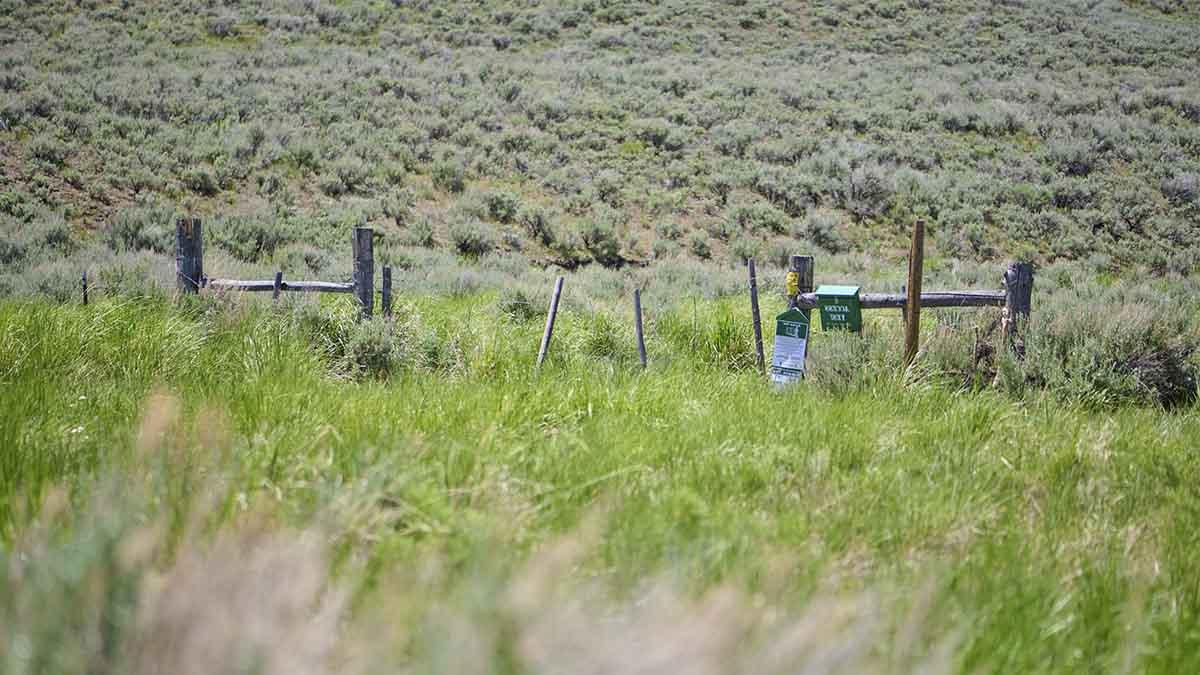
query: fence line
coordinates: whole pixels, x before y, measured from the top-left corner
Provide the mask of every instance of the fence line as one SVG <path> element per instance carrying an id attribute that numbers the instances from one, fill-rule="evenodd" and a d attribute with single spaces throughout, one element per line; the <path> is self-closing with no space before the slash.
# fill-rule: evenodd
<path id="1" fill-rule="evenodd" d="M 1010 262 L 1003 273 L 1001 290 L 958 290 L 926 292 L 922 290 L 923 221 L 916 223 L 909 258 L 909 277 L 905 293 L 862 293 L 858 298 L 860 309 L 902 309 L 906 325 L 905 364 L 915 358 L 919 343 L 919 308 L 963 308 L 1002 307 L 1002 333 L 1010 348 L 1023 355 L 1019 334 L 1032 312 L 1033 265 L 1026 262 Z M 352 293 L 358 301 L 361 318 L 372 318 L 374 307 L 373 228 L 355 227 L 351 238 L 354 276 L 352 282 L 312 281 L 285 281 L 281 272 L 266 280 L 209 279 L 203 269 L 203 224 L 196 218 L 180 218 L 176 223 L 176 265 L 177 287 L 183 294 L 197 294 L 203 287 L 217 291 L 270 292 L 277 301 L 281 292 Z M 789 309 L 811 310 L 820 307 L 818 295 L 814 291 L 814 256 L 794 255 L 789 257 L 789 268 L 785 285 Z M 548 351 L 563 280 L 560 276 L 556 282 L 536 364 L 541 365 Z M 392 314 L 392 268 L 384 265 L 382 272 L 382 314 L 389 319 Z M 748 260 L 752 313 L 757 315 L 757 286 L 753 262 Z M 755 332 L 760 369 L 763 365 L 759 317 L 753 316 Z M 635 297 L 635 314 L 640 328 L 640 297 Z M 639 357 L 645 365 L 644 347 L 639 330 Z M 88 281 L 86 272 L 81 280 L 86 305 Z"/>

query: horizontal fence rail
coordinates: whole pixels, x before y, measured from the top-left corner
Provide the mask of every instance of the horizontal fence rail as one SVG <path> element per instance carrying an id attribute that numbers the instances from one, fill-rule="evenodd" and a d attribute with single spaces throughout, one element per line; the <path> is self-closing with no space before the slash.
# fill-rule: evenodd
<path id="1" fill-rule="evenodd" d="M 350 293 L 355 293 L 355 284 L 319 281 L 281 281 L 278 289 L 282 291 L 303 292 Z M 274 280 L 250 280 L 208 279 L 206 287 L 213 290 L 224 291 L 263 292 L 274 292 L 276 287 Z"/>
<path id="2" fill-rule="evenodd" d="M 1005 291 L 937 291 L 920 293 L 920 304 L 924 307 L 952 308 L 957 307 L 1005 307 L 1006 297 Z M 865 309 L 905 308 L 907 300 L 907 294 L 864 293 L 860 297 L 860 306 Z M 801 309 L 815 309 L 819 306 L 816 293 L 802 293 L 796 296 L 796 306 Z"/>

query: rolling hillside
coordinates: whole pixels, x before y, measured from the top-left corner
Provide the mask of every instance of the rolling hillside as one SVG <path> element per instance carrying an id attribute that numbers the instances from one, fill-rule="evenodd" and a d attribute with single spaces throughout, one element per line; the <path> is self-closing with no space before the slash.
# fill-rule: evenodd
<path id="1" fill-rule="evenodd" d="M 0 109 L 0 255 L 10 293 L 28 288 L 20 274 L 68 254 L 108 261 L 111 253 L 169 249 L 171 213 L 193 213 L 223 226 L 222 248 L 237 259 L 303 274 L 325 273 L 331 251 L 344 248 L 347 224 L 372 223 L 390 247 L 438 247 L 473 256 L 495 250 L 518 252 L 538 264 L 617 266 L 673 258 L 778 260 L 798 249 L 897 255 L 911 219 L 929 218 L 937 252 L 958 259 L 1084 260 L 1097 273 L 1135 265 L 1155 274 L 1190 273 L 1200 257 L 1200 92 L 1193 77 L 1200 54 L 1200 15 L 1185 2 L 955 2 L 571 1 L 558 3 L 306 2 L 248 3 L 4 3 L 0 16 L 4 104 Z"/>

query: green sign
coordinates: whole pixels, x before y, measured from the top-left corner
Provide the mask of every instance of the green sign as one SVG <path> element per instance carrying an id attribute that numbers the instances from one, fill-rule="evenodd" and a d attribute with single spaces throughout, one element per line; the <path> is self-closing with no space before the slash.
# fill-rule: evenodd
<path id="1" fill-rule="evenodd" d="M 798 309 L 790 309 L 776 317 L 776 328 L 770 376 L 773 383 L 777 385 L 787 385 L 803 379 L 810 322 L 808 314 Z"/>
<path id="2" fill-rule="evenodd" d="M 822 326 L 823 330 L 847 330 L 857 333 L 862 333 L 862 320 L 858 286 L 822 285 L 816 291 Z"/>

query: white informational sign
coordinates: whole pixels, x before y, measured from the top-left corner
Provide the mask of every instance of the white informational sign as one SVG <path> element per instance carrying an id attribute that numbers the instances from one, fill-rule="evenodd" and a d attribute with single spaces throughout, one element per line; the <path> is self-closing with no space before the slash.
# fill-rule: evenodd
<path id="1" fill-rule="evenodd" d="M 771 382 L 778 386 L 784 386 L 800 381 L 804 377 L 806 355 L 809 332 L 809 318 L 802 310 L 792 309 L 777 316 L 776 330 L 770 375 Z"/>

